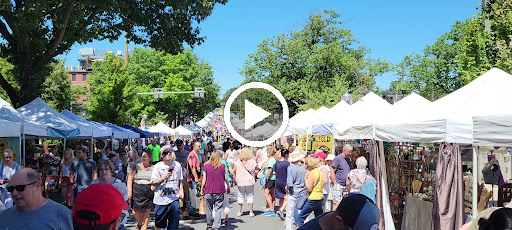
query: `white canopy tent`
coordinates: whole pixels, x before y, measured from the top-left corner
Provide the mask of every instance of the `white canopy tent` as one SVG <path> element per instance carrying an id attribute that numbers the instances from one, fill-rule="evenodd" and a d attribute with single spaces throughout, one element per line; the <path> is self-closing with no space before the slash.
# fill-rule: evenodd
<path id="1" fill-rule="evenodd" d="M 373 139 L 373 125 L 383 120 L 390 111 L 392 107 L 392 105 L 374 93 L 370 92 L 355 103 L 346 109 L 343 113 L 339 114 L 337 123 L 334 127 L 335 133 L 334 138 L 346 140 L 355 139 Z"/>
<path id="2" fill-rule="evenodd" d="M 48 136 L 47 126 L 36 122 L 31 121 L 26 117 L 22 114 L 10 106 L 11 105 L 0 105 L 0 118 L 5 120 L 22 124 L 22 134 L 34 136 L 39 137 L 44 137 Z M 1 100 L 0 103 L 1 104 Z"/>
<path id="3" fill-rule="evenodd" d="M 190 130 L 181 125 L 179 126 L 174 129 L 175 133 L 175 135 L 180 136 L 193 136 L 194 132 Z"/>
<path id="4" fill-rule="evenodd" d="M 112 138 L 112 129 L 106 126 L 86 120 L 76 115 L 70 111 L 68 110 L 64 110 L 60 113 L 63 115 L 84 127 L 88 127 L 93 130 L 92 131 L 92 137 L 98 139 Z"/>
<path id="5" fill-rule="evenodd" d="M 474 145 L 481 146 L 503 146 L 512 147 L 512 114 L 502 114 L 498 115 L 489 115 L 479 116 L 473 117 L 473 141 Z"/>
<path id="6" fill-rule="evenodd" d="M 92 135 L 92 129 L 83 129 L 83 131 L 88 133 L 81 134 L 81 130 L 76 123 L 67 118 L 49 106 L 40 98 L 36 98 L 31 102 L 17 109 L 20 113 L 24 115 L 31 121 L 40 123 L 48 126 L 48 136 L 55 137 L 65 138 L 69 138 L 77 136 L 83 136 L 88 135 L 89 139 Z"/>
<path id="7" fill-rule="evenodd" d="M 22 131 L 22 123 L 12 121 L 8 120 L 0 119 L 0 137 L 16 137 L 20 138 L 22 134 L 21 129 Z"/>
<path id="8" fill-rule="evenodd" d="M 136 139 L 140 138 L 140 134 L 124 128 L 107 122 L 107 123 L 102 124 L 111 128 L 113 132 L 113 137 L 116 139 L 130 139 L 134 138 Z"/>
<path id="9" fill-rule="evenodd" d="M 207 126 L 209 122 L 207 120 L 203 119 L 195 123 L 196 125 L 202 128 L 206 127 Z"/>
<path id="10" fill-rule="evenodd" d="M 338 118 L 341 113 L 345 112 L 345 110 L 350 106 L 344 101 L 340 101 L 340 102 L 331 108 L 327 112 L 324 116 L 320 117 L 320 119 L 313 121 L 312 125 L 311 126 L 311 134 L 314 135 L 329 135 L 334 134 L 334 128 L 333 130 L 334 125 L 338 123 L 339 122 Z"/>
<path id="11" fill-rule="evenodd" d="M 382 123 L 376 125 L 376 139 L 387 141 L 426 142 L 473 143 L 473 134 L 472 136 L 473 124 L 472 117 L 476 116 L 489 114 L 489 110 L 494 114 L 501 114 L 512 113 L 512 107 L 503 105 L 503 102 L 512 100 L 512 92 L 509 88 L 512 83 L 512 75 L 494 67 L 470 83 L 450 94 L 434 102 L 430 109 L 425 109 L 421 111 L 421 117 L 417 120 L 412 119 L 408 121 L 395 124 L 386 124 Z"/>
<path id="12" fill-rule="evenodd" d="M 175 130 L 174 130 L 167 125 L 162 122 L 159 122 L 158 124 L 154 126 L 149 128 L 148 130 L 149 132 L 158 133 L 161 135 L 166 136 L 170 136 L 175 135 Z"/>

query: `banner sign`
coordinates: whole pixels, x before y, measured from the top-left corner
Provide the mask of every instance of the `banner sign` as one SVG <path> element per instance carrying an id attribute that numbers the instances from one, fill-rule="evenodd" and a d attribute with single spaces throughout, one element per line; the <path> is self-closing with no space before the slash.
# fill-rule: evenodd
<path id="1" fill-rule="evenodd" d="M 301 148 L 306 149 L 306 141 L 308 141 L 308 151 L 311 150 L 323 149 L 325 150 L 329 153 L 333 153 L 332 148 L 333 144 L 333 140 L 332 135 L 309 135 L 306 139 L 306 135 L 297 135 L 297 143 Z"/>

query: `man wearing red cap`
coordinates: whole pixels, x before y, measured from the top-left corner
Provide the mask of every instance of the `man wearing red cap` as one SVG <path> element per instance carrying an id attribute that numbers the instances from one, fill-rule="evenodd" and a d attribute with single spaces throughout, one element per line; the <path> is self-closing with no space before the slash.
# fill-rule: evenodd
<path id="1" fill-rule="evenodd" d="M 89 186 L 80 193 L 78 195 L 75 200 L 73 215 L 72 214 L 73 222 L 73 226 L 75 230 L 117 230 L 124 218 L 125 212 L 122 210 L 128 210 L 128 206 L 120 192 L 113 186 L 106 183 L 97 183 Z"/>

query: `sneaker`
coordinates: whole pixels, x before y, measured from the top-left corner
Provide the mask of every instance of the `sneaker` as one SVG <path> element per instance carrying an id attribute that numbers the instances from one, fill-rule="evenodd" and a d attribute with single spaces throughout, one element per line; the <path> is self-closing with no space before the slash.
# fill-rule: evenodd
<path id="1" fill-rule="evenodd" d="M 238 212 L 237 214 L 237 218 L 238 217 L 242 216 L 242 212 Z"/>
<path id="2" fill-rule="evenodd" d="M 221 226 L 226 227 L 227 223 L 227 220 L 226 219 L 222 219 L 221 222 Z"/>
<path id="3" fill-rule="evenodd" d="M 264 205 L 261 209 L 265 211 L 266 212 L 270 211 L 269 207 L 265 206 Z"/>
<path id="4" fill-rule="evenodd" d="M 269 211 L 265 213 L 265 216 L 275 216 L 275 212 L 271 211 Z"/>
<path id="5" fill-rule="evenodd" d="M 285 219 L 285 213 L 278 211 L 278 215 L 280 218 L 280 219 L 284 221 Z"/>
<path id="6" fill-rule="evenodd" d="M 202 216 L 198 213 L 192 213 L 194 214 L 189 214 L 189 217 L 192 218 L 199 218 Z"/>
<path id="7" fill-rule="evenodd" d="M 252 217 L 254 217 L 256 215 L 252 212 L 250 212 L 249 216 Z"/>

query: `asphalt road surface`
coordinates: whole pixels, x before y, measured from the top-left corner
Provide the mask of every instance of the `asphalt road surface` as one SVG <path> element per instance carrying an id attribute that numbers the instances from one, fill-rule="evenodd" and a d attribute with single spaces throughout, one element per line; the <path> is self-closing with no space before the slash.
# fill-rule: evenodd
<path id="1" fill-rule="evenodd" d="M 235 186 L 231 188 L 231 193 L 229 194 L 230 208 L 229 221 L 226 227 L 219 228 L 228 230 L 230 229 L 257 230 L 284 229 L 286 223 L 277 216 L 271 217 L 264 216 L 265 209 L 264 211 L 263 209 L 266 203 L 264 200 L 262 186 L 257 182 L 255 186 L 254 211 L 256 217 L 250 217 L 248 207 L 245 203 L 243 209 L 243 214 L 241 217 L 237 217 L 238 207 L 237 200 L 238 188 Z M 194 220 L 180 220 L 180 229 L 188 230 L 195 229 L 206 229 L 206 216 L 202 215 L 200 219 Z M 125 226 L 125 229 L 131 230 L 136 228 L 136 222 L 131 214 L 130 218 Z M 148 229 L 154 229 L 154 220 L 152 215 L 151 217 Z M 278 205 L 277 199 L 275 204 Z M 275 210 L 279 210 L 277 206 Z"/>

